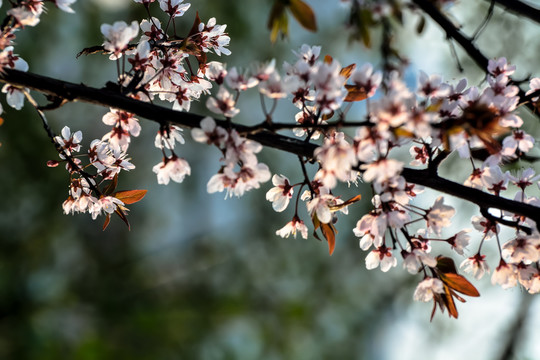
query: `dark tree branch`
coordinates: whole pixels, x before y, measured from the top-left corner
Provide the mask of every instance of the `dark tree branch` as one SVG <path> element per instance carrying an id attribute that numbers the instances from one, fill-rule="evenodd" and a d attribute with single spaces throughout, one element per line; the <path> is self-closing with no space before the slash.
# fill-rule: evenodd
<path id="1" fill-rule="evenodd" d="M 187 128 L 199 127 L 199 123 L 205 117 L 195 114 L 176 111 L 160 106 L 137 100 L 107 89 L 99 89 L 63 81 L 43 76 L 11 69 L 6 69 L 4 74 L 0 76 L 0 81 L 35 90 L 45 94 L 63 98 L 69 101 L 80 101 L 118 109 L 129 112 L 161 124 L 169 122 Z M 402 173 L 407 182 L 424 186 L 465 200 L 476 204 L 482 208 L 495 208 L 531 218 L 540 226 L 540 208 L 531 205 L 495 196 L 457 183 L 440 177 L 428 169 L 418 170 L 405 168 Z M 216 120 L 218 125 L 224 127 L 231 127 L 242 133 L 246 133 L 248 138 L 256 141 L 265 146 L 284 151 L 311 159 L 314 151 L 318 145 L 299 139 L 288 137 L 265 130 L 252 133 L 253 128 L 228 122 L 224 120 Z"/>
<path id="2" fill-rule="evenodd" d="M 527 18 L 535 22 L 540 23 L 540 9 L 536 8 L 525 3 L 519 0 L 494 0 L 496 4 L 505 8 L 509 11 L 521 17 Z"/>
<path id="3" fill-rule="evenodd" d="M 482 70 L 486 71 L 488 64 L 488 59 L 476 46 L 471 39 L 461 32 L 434 4 L 434 3 L 428 0 L 412 0 L 419 8 L 427 14 L 445 31 L 447 38 L 455 40 L 466 52 Z"/>
<path id="4" fill-rule="evenodd" d="M 412 0 L 419 8 L 427 14 L 445 31 L 447 38 L 455 40 L 465 51 L 468 55 L 483 71 L 487 72 L 489 60 L 476 46 L 473 39 L 462 33 L 434 4 L 434 3 L 428 0 Z M 526 105 L 531 111 L 535 112 L 535 107 L 530 103 L 526 103 Z M 525 93 L 519 87 L 519 97 L 525 97 Z M 504 0 L 498 0 L 499 3 Z M 514 83 L 516 82 L 510 78 Z M 513 0 L 509 0 L 511 3 Z"/>

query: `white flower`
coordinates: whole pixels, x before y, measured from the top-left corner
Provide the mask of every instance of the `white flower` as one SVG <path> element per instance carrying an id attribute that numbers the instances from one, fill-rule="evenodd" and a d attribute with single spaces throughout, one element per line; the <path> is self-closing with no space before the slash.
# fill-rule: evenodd
<path id="1" fill-rule="evenodd" d="M 296 216 L 282 228 L 276 231 L 276 235 L 278 235 L 284 238 L 288 238 L 292 234 L 296 238 L 297 230 L 305 240 L 308 236 L 308 229 L 302 220 L 301 220 Z"/>
<path id="2" fill-rule="evenodd" d="M 216 97 L 209 97 L 206 103 L 207 108 L 211 111 L 215 113 L 222 114 L 227 117 L 233 117 L 241 111 L 235 107 L 235 102 L 234 95 L 229 92 L 224 86 L 221 86 Z"/>
<path id="3" fill-rule="evenodd" d="M 225 129 L 216 125 L 216 123 L 213 118 L 209 117 L 205 117 L 200 123 L 200 128 L 194 128 L 191 133 L 192 137 L 195 141 L 203 143 L 212 144 L 221 148 L 225 143 L 228 138 L 228 135 Z"/>
<path id="4" fill-rule="evenodd" d="M 515 130 L 511 135 L 503 139 L 502 146 L 501 154 L 505 156 L 514 156 L 517 150 L 521 152 L 526 153 L 534 147 L 535 140 L 532 136 L 520 130 Z"/>
<path id="5" fill-rule="evenodd" d="M 288 205 L 291 198 L 293 194 L 293 188 L 290 183 L 287 177 L 280 175 L 275 174 L 272 178 L 272 182 L 274 187 L 269 190 L 266 194 L 266 199 L 272 203 L 273 209 L 277 212 L 281 212 L 285 210 Z"/>
<path id="6" fill-rule="evenodd" d="M 161 9 L 172 17 L 177 17 L 181 16 L 188 10 L 191 5 L 190 3 L 182 4 L 183 0 L 159 0 L 159 4 Z"/>
<path id="7" fill-rule="evenodd" d="M 443 282 L 437 278 L 427 277 L 418 284 L 414 293 L 414 300 L 419 301 L 427 302 L 433 299 L 435 294 L 444 294 L 444 289 Z"/>
<path id="8" fill-rule="evenodd" d="M 478 253 L 472 257 L 467 258 L 460 264 L 460 268 L 462 268 L 465 272 L 470 273 L 477 279 L 482 278 L 485 273 L 489 273 L 490 269 L 485 259 L 485 255 L 482 255 Z"/>
<path id="9" fill-rule="evenodd" d="M 101 24 L 101 31 L 105 38 L 106 39 L 103 45 L 105 50 L 112 53 L 109 58 L 115 60 L 121 57 L 123 52 L 127 49 L 129 42 L 137 36 L 139 28 L 137 21 L 133 21 L 130 25 L 122 21 L 116 21 L 113 25 L 105 24 Z"/>
<path id="10" fill-rule="evenodd" d="M 370 63 L 366 63 L 361 67 L 355 70 L 351 76 L 351 79 L 353 83 L 366 93 L 366 95 L 368 98 L 373 96 L 378 88 L 382 80 L 382 73 L 378 71 L 373 74 L 373 67 Z"/>
<path id="11" fill-rule="evenodd" d="M 2 92 L 7 94 L 6 95 L 6 100 L 8 104 L 9 105 L 13 108 L 17 110 L 19 110 L 23 107 L 24 103 L 25 96 L 22 90 L 21 89 L 16 87 L 9 84 L 7 84 L 2 88 Z"/>
<path id="12" fill-rule="evenodd" d="M 386 272 L 397 265 L 397 259 L 393 255 L 390 249 L 383 245 L 377 249 L 373 250 L 367 255 L 365 260 L 367 269 L 370 270 L 380 266 L 382 272 Z"/>
<path id="13" fill-rule="evenodd" d="M 53 1 L 57 7 L 63 11 L 70 13 L 74 13 L 74 11 L 71 7 L 72 4 L 76 2 L 76 0 L 53 0 Z"/>
<path id="14" fill-rule="evenodd" d="M 466 229 L 459 232 L 450 238 L 446 240 L 451 246 L 453 250 L 457 252 L 458 254 L 463 255 L 465 249 L 468 245 L 470 241 L 470 236 L 466 234 L 471 231 L 470 229 Z"/>
<path id="15" fill-rule="evenodd" d="M 108 214 L 112 214 L 117 208 L 119 206 L 123 206 L 124 204 L 121 200 L 115 197 L 110 196 L 106 196 L 99 199 L 99 203 L 102 210 Z"/>
<path id="16" fill-rule="evenodd" d="M 169 125 L 169 126 L 161 128 L 156 135 L 154 145 L 160 149 L 164 147 L 168 149 L 174 149 L 176 141 L 177 142 L 184 145 L 185 141 L 181 133 L 183 130 L 179 127 L 175 125 Z"/>
<path id="17" fill-rule="evenodd" d="M 515 265 L 511 264 L 507 264 L 504 260 L 501 259 L 500 264 L 493 273 L 491 279 L 491 284 L 499 284 L 504 289 L 516 286 L 517 284 L 517 273 Z"/>
<path id="18" fill-rule="evenodd" d="M 454 216 L 456 210 L 452 207 L 444 204 L 444 198 L 441 196 L 436 199 L 434 204 L 428 211 L 426 215 L 426 219 L 428 228 L 433 232 L 438 235 L 440 235 L 443 227 L 448 227 L 451 223 L 450 218 Z"/>
<path id="19" fill-rule="evenodd" d="M 170 180 L 180 183 L 183 181 L 186 175 L 190 175 L 191 171 L 190 167 L 187 161 L 176 156 L 177 155 L 173 155 L 169 158 L 165 158 L 162 162 L 158 164 L 153 167 L 153 172 L 157 174 L 158 184 L 162 184 L 167 185 Z"/>

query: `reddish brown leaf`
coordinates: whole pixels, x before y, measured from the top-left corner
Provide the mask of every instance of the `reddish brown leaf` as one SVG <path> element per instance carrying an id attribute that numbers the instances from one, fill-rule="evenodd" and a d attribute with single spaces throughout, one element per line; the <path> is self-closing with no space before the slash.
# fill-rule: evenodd
<path id="1" fill-rule="evenodd" d="M 356 64 L 353 63 L 341 69 L 340 73 L 341 77 L 342 75 L 347 81 L 356 67 Z"/>
<path id="2" fill-rule="evenodd" d="M 313 234 L 315 238 L 321 241 L 320 237 L 318 236 L 317 231 L 320 228 L 324 237 L 327 241 L 329 246 L 329 252 L 331 256 L 333 252 L 335 247 L 335 234 L 337 234 L 337 230 L 335 228 L 332 223 L 327 224 L 321 223 L 315 212 L 312 217 L 312 221 L 314 226 Z"/>
<path id="3" fill-rule="evenodd" d="M 441 280 L 449 287 L 465 295 L 476 297 L 480 296 L 478 290 L 464 277 L 460 275 L 452 273 L 446 273 L 444 274 L 440 274 Z"/>
<path id="4" fill-rule="evenodd" d="M 436 268 L 441 272 L 446 274 L 447 273 L 452 273 L 457 274 L 457 272 L 453 259 L 447 257 L 439 256 L 435 259 L 437 260 L 437 264 Z"/>
<path id="5" fill-rule="evenodd" d="M 118 173 L 116 173 L 112 180 L 104 190 L 103 193 L 107 196 L 113 193 L 116 189 L 118 182 Z"/>
<path id="6" fill-rule="evenodd" d="M 276 41 L 279 34 L 281 33 L 283 38 L 288 35 L 288 20 L 285 12 L 286 8 L 285 4 L 280 0 L 276 0 L 271 10 L 267 26 L 271 32 L 270 37 L 272 44 Z"/>
<path id="7" fill-rule="evenodd" d="M 316 31 L 317 29 L 315 14 L 314 13 L 310 6 L 301 0 L 290 0 L 289 6 L 291 11 L 293 15 L 300 24 L 306 29 L 312 31 Z"/>
<path id="8" fill-rule="evenodd" d="M 362 101 L 366 99 L 367 99 L 367 94 L 363 87 L 361 87 L 357 85 L 345 85 L 345 87 L 347 91 L 347 95 L 345 99 L 343 100 L 346 102 L 351 102 Z"/>
<path id="9" fill-rule="evenodd" d="M 199 33 L 199 24 L 202 23 L 197 10 L 195 19 L 189 34 L 188 37 L 190 37 L 194 35 Z"/>
<path id="10" fill-rule="evenodd" d="M 330 64 L 334 61 L 333 60 L 332 56 L 331 56 L 327 54 L 328 55 L 325 55 L 324 59 L 324 63 L 329 64 Z"/>
<path id="11" fill-rule="evenodd" d="M 118 208 L 115 211 L 115 212 L 122 220 L 127 226 L 128 228 L 128 230 L 130 230 L 130 226 L 129 222 L 125 213 L 122 209 Z"/>
<path id="12" fill-rule="evenodd" d="M 337 231 L 334 226 L 330 223 L 326 224 L 321 224 L 321 230 L 328 243 L 329 249 L 329 253 L 331 256 L 335 248 L 335 235 Z"/>
<path id="13" fill-rule="evenodd" d="M 458 317 L 458 312 L 450 290 L 447 286 L 444 286 L 445 293 L 444 296 L 444 301 L 449 313 L 449 316 L 453 317 L 457 319 Z"/>
<path id="14" fill-rule="evenodd" d="M 125 191 L 115 192 L 114 196 L 126 204 L 131 204 L 135 203 L 139 201 L 144 197 L 147 192 L 147 190 L 128 190 L 130 191 Z"/>
<path id="15" fill-rule="evenodd" d="M 337 211 L 343 209 L 343 208 L 361 200 L 361 195 L 358 195 L 354 197 L 350 199 L 349 199 L 342 203 L 338 205 L 334 205 L 329 207 L 331 211 Z"/>
<path id="16" fill-rule="evenodd" d="M 105 222 L 104 222 L 102 230 L 105 231 L 105 230 L 108 226 L 110 222 L 111 219 L 110 214 L 107 214 L 106 217 Z"/>
<path id="17" fill-rule="evenodd" d="M 332 110 L 330 110 L 330 112 L 321 115 L 321 119 L 326 121 L 327 120 L 331 119 L 334 115 L 336 113 Z"/>

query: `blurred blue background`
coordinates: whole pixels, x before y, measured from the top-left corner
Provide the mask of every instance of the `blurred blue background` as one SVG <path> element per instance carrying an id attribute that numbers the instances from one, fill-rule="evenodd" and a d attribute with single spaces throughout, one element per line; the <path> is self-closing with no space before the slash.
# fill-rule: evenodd
<path id="1" fill-rule="evenodd" d="M 187 144 L 178 150 L 192 165 L 192 175 L 181 184 L 158 185 L 150 168 L 162 159 L 152 142 L 158 126 L 141 118 L 142 136 L 132 139 L 130 153 L 137 168 L 121 177 L 120 189 L 148 188 L 146 199 L 130 207 L 131 232 L 116 218 L 105 232 L 101 231 L 102 218 L 93 222 L 89 215 L 63 216 L 61 206 L 68 192 L 68 175 L 62 168 L 48 169 L 45 162 L 58 156 L 29 105 L 18 113 L 4 104 L 4 123 L 0 128 L 0 162 L 3 168 L 0 182 L 0 359 L 473 359 L 498 359 L 505 346 L 520 308 L 525 306 L 520 288 L 504 291 L 489 284 L 489 277 L 475 282 L 483 296 L 458 305 L 460 317 L 457 321 L 440 314 L 430 323 L 431 304 L 411 302 L 418 278 L 398 268 L 386 273 L 365 270 L 364 255 L 350 229 L 369 208 L 369 188 L 342 189 L 345 194 L 363 193 L 364 200 L 350 208 L 351 215 L 339 218 L 336 252 L 329 258 L 326 244 L 312 239 L 281 239 L 274 232 L 291 219 L 292 209 L 277 215 L 264 197 L 270 183 L 242 198 L 223 200 L 223 194 L 206 194 L 206 182 L 219 168 L 219 152 L 193 142 L 186 131 Z M 180 29 L 189 29 L 197 9 L 203 21 L 215 16 L 219 24 L 228 23 L 232 55 L 215 59 L 246 68 L 253 62 L 277 58 L 277 64 L 293 60 L 292 52 L 304 43 L 323 46 L 322 54 L 330 54 L 344 65 L 368 61 L 380 66 L 376 32 L 372 50 L 347 39 L 346 10 L 335 1 L 311 0 L 320 26 L 316 34 L 308 33 L 291 20 L 291 38 L 271 46 L 265 24 L 272 1 L 246 1 L 192 0 L 192 8 L 177 23 Z M 116 66 L 101 54 L 74 58 L 82 48 L 102 43 L 99 25 L 120 20 L 128 21 L 144 19 L 143 7 L 130 0 L 79 0 L 73 7 L 77 14 L 65 14 L 48 3 L 48 10 L 37 28 L 28 28 L 18 34 L 16 52 L 29 62 L 31 72 L 98 87 L 115 78 Z M 520 77 L 535 71 L 538 29 L 531 24 L 498 10 L 479 43 L 489 57 L 506 55 L 520 70 Z M 417 69 L 443 74 L 447 80 L 460 78 L 443 33 L 431 22 L 420 37 L 413 32 L 419 18 L 412 16 L 397 35 L 396 45 L 412 62 L 406 76 L 413 88 Z M 75 102 L 47 115 L 57 133 L 64 125 L 83 132 L 85 146 L 108 131 L 101 119 L 108 109 Z M 515 359 L 537 359 L 540 349 L 536 339 L 540 311 L 535 300 L 524 322 Z M 259 156 L 276 173 L 283 173 L 294 181 L 302 176 L 295 157 L 267 148 Z M 457 5 L 449 10 L 470 33 L 480 21 L 490 2 L 478 1 Z M 241 99 L 239 121 L 250 124 L 264 120 L 256 93 Z M 484 75 L 457 49 L 471 83 L 480 83 Z M 455 226 L 466 228 L 473 208 L 451 199 L 459 211 Z M 281 105 L 277 116 L 291 117 L 293 107 Z M 194 106 L 194 112 L 204 113 L 203 103 Z"/>

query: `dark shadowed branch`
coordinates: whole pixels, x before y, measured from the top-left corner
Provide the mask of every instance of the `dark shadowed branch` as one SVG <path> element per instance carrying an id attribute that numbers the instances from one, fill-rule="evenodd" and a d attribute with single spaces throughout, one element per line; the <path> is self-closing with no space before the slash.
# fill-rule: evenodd
<path id="1" fill-rule="evenodd" d="M 65 99 L 69 101 L 80 101 L 123 110 L 162 124 L 171 123 L 187 128 L 197 128 L 204 116 L 191 113 L 177 111 L 153 104 L 137 100 L 107 89 L 99 89 L 30 73 L 7 69 L 1 77 L 0 81 L 35 90 L 45 94 Z M 507 211 L 530 218 L 540 225 L 540 212 L 537 207 L 527 204 L 495 196 L 440 177 L 428 169 L 419 170 L 405 168 L 402 174 L 408 182 L 420 185 L 472 202 L 482 208 L 493 208 Z M 247 137 L 260 143 L 265 146 L 284 151 L 311 159 L 314 151 L 318 145 L 298 139 L 278 134 L 269 130 L 253 131 L 253 127 L 249 127 L 220 120 L 216 120 L 217 124 L 224 127 L 231 126 L 239 132 L 246 133 Z"/>

